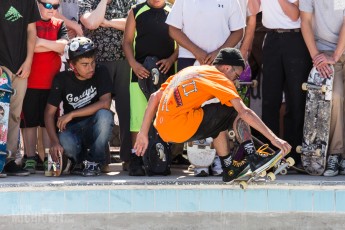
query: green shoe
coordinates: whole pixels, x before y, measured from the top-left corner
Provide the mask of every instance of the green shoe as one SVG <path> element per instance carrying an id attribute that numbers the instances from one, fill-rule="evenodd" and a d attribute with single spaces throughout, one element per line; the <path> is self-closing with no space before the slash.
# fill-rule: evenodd
<path id="1" fill-rule="evenodd" d="M 24 169 L 30 172 L 30 174 L 35 174 L 36 172 L 36 167 L 37 163 L 36 160 L 31 159 L 27 159 L 25 163 L 25 165 L 23 169 Z"/>

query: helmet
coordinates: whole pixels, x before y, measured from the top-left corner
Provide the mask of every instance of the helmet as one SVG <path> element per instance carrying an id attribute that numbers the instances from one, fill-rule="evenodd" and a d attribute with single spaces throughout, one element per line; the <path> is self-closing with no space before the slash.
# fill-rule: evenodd
<path id="1" fill-rule="evenodd" d="M 92 40 L 88 39 L 90 38 L 82 37 L 78 37 L 71 39 L 65 47 L 64 52 L 65 57 L 67 61 L 73 60 L 74 59 L 88 52 L 92 51 L 96 49 L 96 47 Z"/>

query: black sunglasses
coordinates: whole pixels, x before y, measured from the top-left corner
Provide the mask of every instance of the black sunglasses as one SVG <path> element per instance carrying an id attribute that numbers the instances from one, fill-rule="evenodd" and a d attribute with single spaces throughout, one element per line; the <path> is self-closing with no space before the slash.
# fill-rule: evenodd
<path id="1" fill-rule="evenodd" d="M 44 7 L 44 8 L 48 9 L 52 9 L 57 10 L 60 6 L 60 4 L 54 4 L 42 2 L 40 0 L 36 0 L 39 1 L 37 2 L 43 5 Z"/>

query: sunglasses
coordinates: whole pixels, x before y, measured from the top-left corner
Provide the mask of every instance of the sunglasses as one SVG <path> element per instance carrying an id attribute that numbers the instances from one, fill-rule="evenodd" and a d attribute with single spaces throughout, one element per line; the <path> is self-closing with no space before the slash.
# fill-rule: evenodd
<path id="1" fill-rule="evenodd" d="M 238 74 L 237 74 L 235 69 L 232 65 L 232 70 L 235 74 L 236 79 L 237 79 L 241 76 Z"/>
<path id="2" fill-rule="evenodd" d="M 38 3 L 42 4 L 44 8 L 48 9 L 52 9 L 57 10 L 60 6 L 60 4 L 54 4 L 42 2 L 39 0 L 38 1 Z"/>

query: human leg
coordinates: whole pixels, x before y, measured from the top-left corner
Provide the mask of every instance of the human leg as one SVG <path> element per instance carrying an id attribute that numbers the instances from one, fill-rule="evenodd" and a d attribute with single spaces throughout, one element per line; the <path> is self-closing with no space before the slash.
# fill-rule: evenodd
<path id="1" fill-rule="evenodd" d="M 264 43 L 263 52 L 263 71 L 262 94 L 262 119 L 265 124 L 277 135 L 279 134 L 279 113 L 282 101 L 283 85 L 285 80 L 284 75 L 281 59 L 281 45 L 280 41 L 282 36 L 278 33 L 268 32 Z"/>
<path id="2" fill-rule="evenodd" d="M 287 33 L 284 37 L 284 44 L 283 48 L 284 52 L 283 58 L 284 72 L 286 77 L 285 86 L 285 100 L 286 108 L 284 118 L 284 138 L 292 147 L 291 153 L 289 155 L 294 158 L 297 165 L 301 161 L 300 154 L 295 152 L 296 147 L 302 143 L 306 96 L 305 91 L 301 90 L 302 83 L 306 82 L 310 71 L 312 67 L 312 62 L 309 53 L 302 36 L 301 33 L 290 32 L 292 33 Z"/>
<path id="3" fill-rule="evenodd" d="M 344 109 L 344 105 L 345 69 L 345 54 L 340 59 L 335 65 L 335 69 L 333 86 L 332 103 L 331 119 L 330 132 L 329 141 L 330 139 L 328 154 L 329 155 L 327 161 L 326 171 L 324 172 L 324 176 L 336 176 L 339 172 L 339 163 L 341 160 L 343 154 L 344 156 Z"/>

